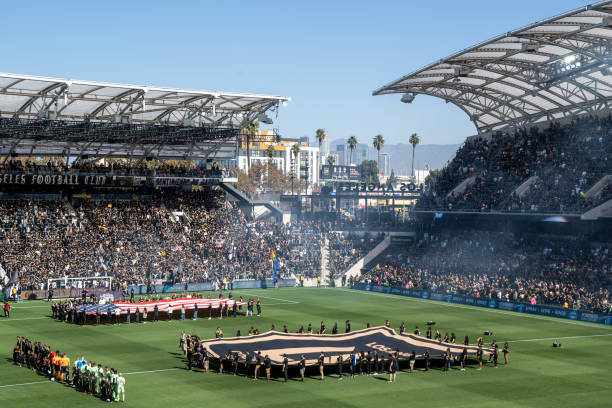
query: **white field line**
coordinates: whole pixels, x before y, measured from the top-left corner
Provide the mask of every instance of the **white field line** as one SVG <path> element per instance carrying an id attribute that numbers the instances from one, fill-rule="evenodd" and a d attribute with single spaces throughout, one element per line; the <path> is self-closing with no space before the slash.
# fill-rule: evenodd
<path id="1" fill-rule="evenodd" d="M 172 371 L 179 370 L 179 368 L 168 368 L 166 369 L 151 370 L 145 371 L 131 372 L 123 374 L 124 375 L 132 375 L 152 373 Z M 16 384 L 0 385 L 0 388 L 14 387 L 21 386 L 38 384 L 49 383 L 53 383 L 52 381 L 48 380 L 44 381 L 42 381 L 23 383 Z"/>
<path id="2" fill-rule="evenodd" d="M 48 383 L 52 383 L 51 381 L 47 380 L 48 381 L 29 382 L 28 383 L 12 384 L 4 385 L 0 385 L 0 388 L 13 387 L 38 384 Z"/>
<path id="3" fill-rule="evenodd" d="M 285 299 L 277 298 L 268 296 L 260 295 L 256 295 L 253 297 L 258 297 L 266 299 L 270 299 L 284 302 L 288 304 L 298 304 L 301 302 Z M 239 295 L 247 295 L 246 293 L 242 292 L 233 292 L 236 293 Z M 266 306 L 263 304 L 262 304 L 262 305 Z"/>
<path id="4" fill-rule="evenodd" d="M 507 311 L 474 306 L 470 306 L 444 302 L 443 301 L 429 300 L 396 295 L 341 288 L 332 288 L 335 290 L 358 294 L 366 294 L 374 296 L 383 297 L 390 299 L 401 300 L 424 303 L 431 305 L 435 305 L 443 307 L 451 307 L 472 310 L 480 310 L 492 313 L 528 318 L 563 324 L 571 324 L 580 326 L 605 330 L 612 330 L 612 328 L 608 326 L 591 323 L 573 321 L 560 318 L 532 315 L 532 314 Z"/>

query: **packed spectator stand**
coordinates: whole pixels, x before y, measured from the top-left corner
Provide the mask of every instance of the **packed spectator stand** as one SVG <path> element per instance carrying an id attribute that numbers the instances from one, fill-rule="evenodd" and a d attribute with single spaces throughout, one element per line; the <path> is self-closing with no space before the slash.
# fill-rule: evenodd
<path id="1" fill-rule="evenodd" d="M 419 202 L 418 208 L 424 209 L 580 213 L 604 202 L 610 197 L 609 187 L 593 197 L 586 198 L 585 193 L 601 178 L 612 173 L 612 116 L 602 118 L 592 117 L 576 118 L 567 124 L 552 123 L 543 129 L 535 127 L 514 132 L 498 132 L 489 137 L 475 137 L 468 139 L 433 183 L 429 185 L 428 191 Z M 516 193 L 516 189 L 532 177 L 536 177 L 523 194 Z M 452 191 L 464 181 L 467 185 L 464 191 Z"/>
<path id="2" fill-rule="evenodd" d="M 611 313 L 612 297 L 608 288 L 612 285 L 610 247 L 596 246 L 574 239 L 564 239 L 542 236 L 525 236 L 517 237 L 508 233 L 487 233 L 479 231 L 453 234 L 425 235 L 415 247 L 401 249 L 379 261 L 377 265 L 363 275 L 363 279 L 377 284 L 429 290 L 440 293 L 456 294 L 523 303 L 542 304 L 607 313 Z"/>

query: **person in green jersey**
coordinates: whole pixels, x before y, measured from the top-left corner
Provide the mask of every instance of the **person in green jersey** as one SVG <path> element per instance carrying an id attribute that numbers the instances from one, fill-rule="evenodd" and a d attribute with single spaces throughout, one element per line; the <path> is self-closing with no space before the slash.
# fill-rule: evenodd
<path id="1" fill-rule="evenodd" d="M 115 369 L 111 369 L 112 373 L 111 376 L 111 380 L 113 387 L 113 396 L 112 400 L 117 402 L 118 398 L 118 375 L 116 370 Z"/>
<path id="2" fill-rule="evenodd" d="M 119 401 L 119 399 L 123 402 L 125 402 L 125 379 L 122 375 L 120 372 L 117 378 L 117 385 L 118 393 L 117 398 Z"/>
<path id="3" fill-rule="evenodd" d="M 101 387 L 100 387 L 102 379 L 103 374 L 103 369 L 101 365 L 102 364 L 98 364 L 95 374 L 96 384 L 96 393 L 97 395 L 101 394 Z"/>

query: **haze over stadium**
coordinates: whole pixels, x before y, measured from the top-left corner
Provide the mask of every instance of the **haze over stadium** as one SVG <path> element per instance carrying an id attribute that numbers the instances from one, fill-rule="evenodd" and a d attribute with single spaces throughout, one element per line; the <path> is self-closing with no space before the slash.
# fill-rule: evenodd
<path id="1" fill-rule="evenodd" d="M 202 404 L 234 406 L 388 405 L 523 406 L 608 406 L 612 332 L 611 258 L 612 216 L 612 0 L 584 5 L 571 1 L 516 4 L 420 4 L 265 4 L 168 6 L 127 4 L 97 10 L 65 4 L 28 9 L 14 3 L 7 7 L 6 37 L 14 39 L 19 19 L 27 14 L 33 31 L 7 44 L 5 69 L 0 72 L 0 328 L 0 403 L 12 406 L 44 407 L 112 403 L 149 407 Z M 31 42 L 51 22 L 55 38 L 73 42 L 63 55 Z"/>

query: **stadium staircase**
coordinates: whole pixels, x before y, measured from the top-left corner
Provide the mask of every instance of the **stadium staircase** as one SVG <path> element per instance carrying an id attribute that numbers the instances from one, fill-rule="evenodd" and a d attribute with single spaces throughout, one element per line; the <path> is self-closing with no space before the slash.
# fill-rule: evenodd
<path id="1" fill-rule="evenodd" d="M 524 197 L 534 183 L 535 183 L 539 180 L 539 176 L 531 176 L 517 187 L 512 193 L 520 198 Z"/>
<path id="2" fill-rule="evenodd" d="M 470 186 L 475 183 L 476 177 L 477 176 L 472 176 L 464 180 L 451 190 L 447 195 L 447 197 L 450 197 L 454 195 L 463 194 L 467 189 Z"/>
<path id="3" fill-rule="evenodd" d="M 333 286 L 333 282 L 330 279 L 330 275 L 328 266 L 329 258 L 329 239 L 326 237 L 323 244 L 321 248 L 321 279 L 322 285 L 329 286 Z"/>
<path id="4" fill-rule="evenodd" d="M 342 276 L 346 276 L 346 282 L 348 282 L 350 277 L 360 276 L 362 268 L 387 249 L 391 243 L 391 236 L 395 233 L 388 233 L 382 241 L 369 252 L 364 256 L 358 260 L 342 274 L 337 277 L 334 282 L 336 286 L 342 286 Z"/>
<path id="5" fill-rule="evenodd" d="M 596 220 L 603 217 L 612 217 L 612 200 L 608 200 L 602 204 L 588 211 L 581 215 L 581 220 Z"/>
<path id="6" fill-rule="evenodd" d="M 249 209 L 248 213 L 250 214 L 252 219 L 262 219 L 268 217 L 277 217 L 282 220 L 283 212 L 276 206 L 267 201 L 252 200 L 229 183 L 221 183 L 220 186 L 237 201 L 240 207 L 245 207 Z"/>
<path id="7" fill-rule="evenodd" d="M 589 189 L 585 192 L 584 197 L 585 198 L 589 199 L 590 198 L 596 197 L 600 192 L 610 184 L 612 184 L 612 175 L 607 175 L 603 177 L 598 181 Z"/>

